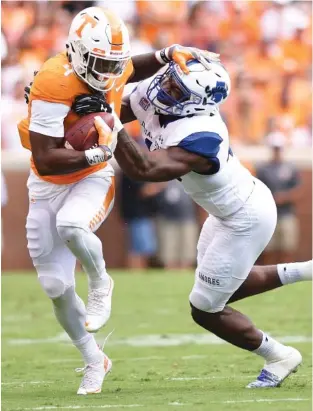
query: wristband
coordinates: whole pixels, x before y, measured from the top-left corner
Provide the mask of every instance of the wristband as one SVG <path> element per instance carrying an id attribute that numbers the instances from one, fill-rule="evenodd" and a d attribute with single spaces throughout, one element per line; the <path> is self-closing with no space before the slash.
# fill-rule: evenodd
<path id="1" fill-rule="evenodd" d="M 169 57 L 168 56 L 169 50 L 168 46 L 167 48 L 162 49 L 155 52 L 155 57 L 160 64 L 164 65 L 169 63 L 170 61 Z"/>
<path id="2" fill-rule="evenodd" d="M 105 162 L 111 158 L 112 157 L 112 153 L 110 149 L 108 147 L 104 146 L 103 147 L 103 148 L 98 147 L 93 149 L 85 150 L 85 156 L 87 161 L 90 166 Z"/>

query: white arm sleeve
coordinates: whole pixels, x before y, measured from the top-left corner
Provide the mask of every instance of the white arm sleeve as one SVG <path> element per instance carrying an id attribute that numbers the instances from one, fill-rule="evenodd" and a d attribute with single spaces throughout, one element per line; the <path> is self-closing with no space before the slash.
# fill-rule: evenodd
<path id="1" fill-rule="evenodd" d="M 30 121 L 29 130 L 45 135 L 58 138 L 64 138 L 64 120 L 71 108 L 66 105 L 58 103 L 53 103 L 45 101 L 37 100 L 33 100 L 31 107 L 31 117 Z"/>

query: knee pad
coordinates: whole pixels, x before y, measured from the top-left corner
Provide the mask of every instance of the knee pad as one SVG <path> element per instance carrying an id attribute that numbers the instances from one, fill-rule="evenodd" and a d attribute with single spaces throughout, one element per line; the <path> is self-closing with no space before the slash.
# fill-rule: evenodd
<path id="1" fill-rule="evenodd" d="M 53 299 L 61 297 L 65 292 L 66 290 L 64 282 L 60 279 L 49 276 L 39 276 L 39 281 L 43 289 L 49 298 Z"/>
<path id="2" fill-rule="evenodd" d="M 61 265 L 53 263 L 42 264 L 36 265 L 36 269 L 38 274 L 38 279 L 43 289 L 49 298 L 53 299 L 61 297 L 65 292 L 69 288 L 75 285 L 75 281 L 67 278 L 68 282 L 66 282 L 66 278 L 65 273 Z"/>
<path id="3" fill-rule="evenodd" d="M 210 313 L 215 313 L 219 312 L 223 310 L 225 306 L 225 301 L 224 303 L 225 296 L 221 293 L 206 287 L 200 283 L 196 283 L 193 288 L 189 296 L 189 300 L 193 307 L 197 308 L 199 310 Z"/>
<path id="4" fill-rule="evenodd" d="M 57 225 L 57 230 L 60 237 L 65 243 L 74 241 L 80 238 L 83 233 L 86 231 L 82 228 L 70 226 L 61 225 Z"/>

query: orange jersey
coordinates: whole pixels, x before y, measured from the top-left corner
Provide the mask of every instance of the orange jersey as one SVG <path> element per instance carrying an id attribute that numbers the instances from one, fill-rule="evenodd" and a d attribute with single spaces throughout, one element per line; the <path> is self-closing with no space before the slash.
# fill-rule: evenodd
<path id="1" fill-rule="evenodd" d="M 59 103 L 71 107 L 74 100 L 77 95 L 88 93 L 92 94 L 90 88 L 81 80 L 75 74 L 69 63 L 65 51 L 51 58 L 45 62 L 35 77 L 31 89 L 28 108 L 28 117 L 22 120 L 18 125 L 21 142 L 24 148 L 31 150 L 29 132 L 29 128 L 31 113 L 32 101 L 39 100 L 55 103 Z M 56 184 L 69 184 L 77 182 L 88 175 L 97 171 L 105 167 L 107 163 L 103 163 L 65 175 L 43 176 L 39 176 L 33 161 L 31 158 L 31 168 L 42 180 Z M 133 71 L 133 66 L 130 60 L 122 76 L 117 79 L 114 86 L 106 95 L 107 102 L 111 104 L 118 116 L 120 113 L 123 90 L 126 83 Z M 80 117 L 70 110 L 64 121 L 64 127 L 65 133 Z"/>

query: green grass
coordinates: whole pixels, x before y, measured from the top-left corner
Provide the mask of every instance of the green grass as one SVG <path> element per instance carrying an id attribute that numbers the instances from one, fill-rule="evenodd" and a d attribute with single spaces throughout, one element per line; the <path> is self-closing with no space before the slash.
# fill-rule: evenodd
<path id="1" fill-rule="evenodd" d="M 131 409 L 153 411 L 179 410 L 248 411 L 307 411 L 311 409 L 311 343 L 305 342 L 293 344 L 303 354 L 304 362 L 298 373 L 290 377 L 281 388 L 272 390 L 246 390 L 245 386 L 259 371 L 262 366 L 262 360 L 256 356 L 228 345 L 186 343 L 175 346 L 130 346 L 125 343 L 136 336 L 140 342 L 144 336 L 159 335 L 164 344 L 171 341 L 170 334 L 199 334 L 203 336 L 206 332 L 193 323 L 189 314 L 188 295 L 193 282 L 193 275 L 153 271 L 145 274 L 114 272 L 115 286 L 112 316 L 107 326 L 97 337 L 101 341 L 110 330 L 116 329 L 107 344 L 105 351 L 113 360 L 113 371 L 105 381 L 102 393 L 97 396 L 81 397 L 76 395 L 81 376 L 75 374 L 74 368 L 82 365 L 79 355 L 69 343 L 57 341 L 49 342 L 43 341 L 60 335 L 62 331 L 54 319 L 50 303 L 41 290 L 35 275 L 3 275 L 2 283 L 2 410 L 69 409 L 98 410 L 114 405 L 114 410 L 125 410 L 125 405 L 142 405 Z M 303 283 L 282 288 L 278 290 L 237 303 L 235 307 L 253 318 L 257 326 L 277 337 L 290 336 L 311 336 L 311 284 Z M 78 293 L 86 299 L 87 282 L 82 274 L 77 277 Z M 42 339 L 40 343 L 12 345 L 12 340 L 31 340 Z M 173 378 L 198 378 L 189 380 L 173 380 Z M 304 401 L 292 401 L 292 399 L 304 399 Z"/>

